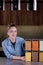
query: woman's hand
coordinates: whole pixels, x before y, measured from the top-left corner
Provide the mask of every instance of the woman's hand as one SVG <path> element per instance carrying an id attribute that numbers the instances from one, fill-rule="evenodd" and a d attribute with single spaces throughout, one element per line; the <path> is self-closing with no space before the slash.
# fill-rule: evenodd
<path id="1" fill-rule="evenodd" d="M 25 57 L 21 57 L 21 60 L 24 61 L 25 61 Z"/>

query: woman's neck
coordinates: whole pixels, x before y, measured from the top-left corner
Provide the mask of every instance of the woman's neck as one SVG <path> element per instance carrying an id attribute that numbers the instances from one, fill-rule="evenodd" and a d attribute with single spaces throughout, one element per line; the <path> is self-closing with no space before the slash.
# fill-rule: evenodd
<path id="1" fill-rule="evenodd" d="M 10 39 L 12 43 L 16 42 L 16 38 L 8 38 Z"/>

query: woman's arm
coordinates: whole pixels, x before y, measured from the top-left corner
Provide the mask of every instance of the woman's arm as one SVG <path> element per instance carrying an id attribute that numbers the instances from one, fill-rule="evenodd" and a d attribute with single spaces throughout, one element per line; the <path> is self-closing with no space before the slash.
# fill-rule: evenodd
<path id="1" fill-rule="evenodd" d="M 23 60 L 24 62 L 25 58 L 26 57 L 15 56 L 11 55 L 4 44 L 5 43 L 2 43 L 2 47 L 5 54 L 7 58 L 17 60 Z"/>
<path id="2" fill-rule="evenodd" d="M 23 56 L 24 57 L 16 56 L 12 56 L 12 59 L 17 60 L 15 59 L 20 60 L 21 60 L 25 61 L 25 57 Z"/>

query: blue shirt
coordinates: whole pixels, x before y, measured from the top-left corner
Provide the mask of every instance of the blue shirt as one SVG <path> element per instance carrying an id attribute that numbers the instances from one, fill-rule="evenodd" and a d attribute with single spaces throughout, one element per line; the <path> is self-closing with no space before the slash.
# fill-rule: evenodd
<path id="1" fill-rule="evenodd" d="M 12 56 L 24 56 L 25 52 L 24 47 L 25 49 L 25 40 L 24 39 L 20 37 L 16 37 L 15 49 L 11 42 L 9 38 L 5 39 L 2 43 L 2 47 L 5 54 L 7 58 L 12 59 Z"/>

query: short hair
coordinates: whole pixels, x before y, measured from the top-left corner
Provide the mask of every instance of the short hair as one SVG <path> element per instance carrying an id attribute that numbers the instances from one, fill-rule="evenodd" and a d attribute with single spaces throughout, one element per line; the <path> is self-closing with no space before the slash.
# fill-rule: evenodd
<path id="1" fill-rule="evenodd" d="M 13 23 L 9 23 L 11 24 L 8 24 L 8 31 L 11 27 L 15 27 L 17 26 Z"/>

